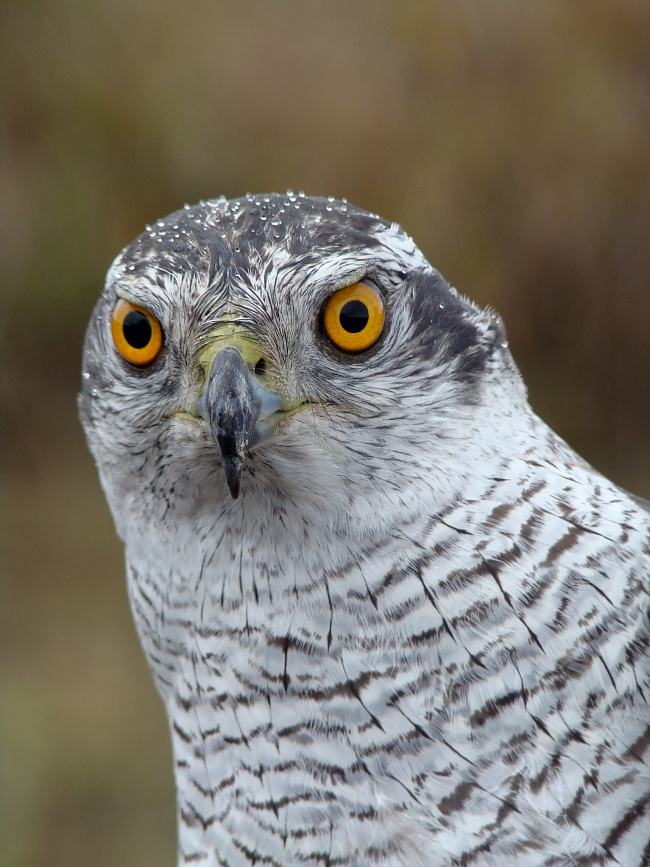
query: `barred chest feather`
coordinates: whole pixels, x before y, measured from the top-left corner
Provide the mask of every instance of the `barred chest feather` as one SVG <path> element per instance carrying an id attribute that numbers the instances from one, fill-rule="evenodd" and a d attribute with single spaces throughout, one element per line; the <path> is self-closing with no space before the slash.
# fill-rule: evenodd
<path id="1" fill-rule="evenodd" d="M 650 797 L 646 611 L 649 520 L 628 495 L 573 460 L 561 442 L 555 442 L 545 466 L 525 455 L 496 471 L 489 491 L 468 486 L 462 498 L 435 514 L 427 511 L 370 542 L 339 534 L 334 541 L 326 521 L 309 526 L 268 511 L 262 535 L 246 536 L 245 520 L 209 525 L 197 516 L 167 535 L 154 563 L 144 538 L 145 559 L 127 547 L 131 602 L 140 635 L 168 710 L 173 739 L 179 810 L 181 863 L 211 865 L 450 865 L 512 863 L 522 867 L 585 864 L 640 866 L 649 862 L 647 805 Z"/>

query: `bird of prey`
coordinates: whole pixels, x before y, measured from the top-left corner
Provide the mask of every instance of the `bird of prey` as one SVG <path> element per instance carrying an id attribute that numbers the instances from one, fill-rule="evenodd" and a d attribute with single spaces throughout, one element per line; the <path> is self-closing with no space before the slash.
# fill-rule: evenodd
<path id="1" fill-rule="evenodd" d="M 650 506 L 599 475 L 532 412 L 497 314 L 479 309 L 449 286 L 400 227 L 343 201 L 290 194 L 209 200 L 173 213 L 145 231 L 116 258 L 87 330 L 79 410 L 126 556 L 129 598 L 139 635 L 169 717 L 177 792 L 180 865 L 310 867 L 506 867 L 639 867 L 650 864 Z"/>

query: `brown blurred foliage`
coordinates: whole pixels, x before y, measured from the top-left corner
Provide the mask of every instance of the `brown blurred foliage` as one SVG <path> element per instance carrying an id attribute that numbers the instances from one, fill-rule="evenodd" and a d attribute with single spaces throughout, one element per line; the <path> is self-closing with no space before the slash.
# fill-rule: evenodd
<path id="1" fill-rule="evenodd" d="M 442 2 L 411 0 L 330 0 L 326 3 L 268 0 L 156 0 L 6 0 L 0 8 L 0 88 L 4 109 L 0 140 L 0 215 L 2 230 L 0 325 L 1 555 L 2 735 L 0 861 L 10 867 L 33 865 L 173 865 L 175 829 L 171 766 L 162 708 L 153 691 L 130 621 L 117 542 L 76 419 L 74 401 L 84 326 L 111 259 L 147 222 L 198 198 L 291 189 L 341 197 L 402 223 L 440 271 L 465 294 L 500 311 L 537 411 L 589 460 L 625 487 L 650 496 L 648 331 L 650 327 L 650 4 L 645 0 Z"/>

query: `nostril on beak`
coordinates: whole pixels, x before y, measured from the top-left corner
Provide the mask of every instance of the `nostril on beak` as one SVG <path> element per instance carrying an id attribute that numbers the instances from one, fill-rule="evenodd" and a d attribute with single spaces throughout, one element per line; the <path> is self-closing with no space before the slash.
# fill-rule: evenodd
<path id="1" fill-rule="evenodd" d="M 254 371 L 257 376 L 263 376 L 266 372 L 267 365 L 265 358 L 260 358 L 255 366 Z"/>

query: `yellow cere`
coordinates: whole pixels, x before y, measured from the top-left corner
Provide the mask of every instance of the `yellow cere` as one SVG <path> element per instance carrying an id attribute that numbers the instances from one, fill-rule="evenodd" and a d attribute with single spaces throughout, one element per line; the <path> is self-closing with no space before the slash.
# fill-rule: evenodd
<path id="1" fill-rule="evenodd" d="M 226 319 L 209 334 L 209 340 L 197 356 L 196 359 L 203 369 L 206 377 L 208 376 L 213 362 L 219 352 L 226 348 L 233 348 L 237 350 L 245 363 L 253 370 L 259 362 L 264 357 L 261 349 L 248 329 L 236 320 L 230 321 Z"/>

